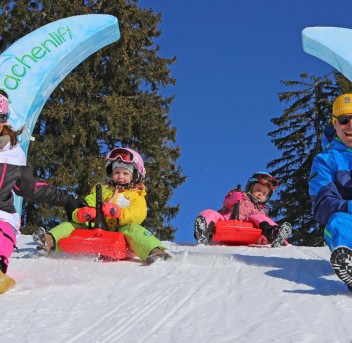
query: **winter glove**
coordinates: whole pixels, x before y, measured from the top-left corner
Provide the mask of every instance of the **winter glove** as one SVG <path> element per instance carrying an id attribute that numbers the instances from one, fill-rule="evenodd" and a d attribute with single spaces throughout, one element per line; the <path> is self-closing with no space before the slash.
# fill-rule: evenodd
<path id="1" fill-rule="evenodd" d="M 72 219 L 72 215 L 73 211 L 77 208 L 81 208 L 88 205 L 85 200 L 85 199 L 75 194 L 73 195 L 69 195 L 69 200 L 67 204 L 65 206 L 65 210 L 69 221 L 73 220 Z"/>
<path id="2" fill-rule="evenodd" d="M 223 206 L 224 204 L 224 207 L 231 209 L 233 206 L 241 200 L 242 200 L 242 192 L 235 191 L 231 191 L 225 196 Z"/>
<path id="3" fill-rule="evenodd" d="M 21 177 L 17 180 L 14 188 L 13 189 L 16 195 L 18 195 L 26 199 L 31 200 L 33 199 L 36 200 L 34 197 L 36 183 L 36 179 L 34 178 L 32 170 L 27 166 L 20 166 L 21 170 Z"/>
<path id="4" fill-rule="evenodd" d="M 121 210 L 120 209 L 117 205 L 107 202 L 105 202 L 102 207 L 103 214 L 108 217 L 115 218 L 119 218 L 121 214 Z"/>
<path id="5" fill-rule="evenodd" d="M 81 208 L 78 210 L 76 215 L 79 222 L 86 222 L 92 220 L 94 220 L 96 217 L 96 210 L 94 207 L 84 206 L 86 207 Z"/>

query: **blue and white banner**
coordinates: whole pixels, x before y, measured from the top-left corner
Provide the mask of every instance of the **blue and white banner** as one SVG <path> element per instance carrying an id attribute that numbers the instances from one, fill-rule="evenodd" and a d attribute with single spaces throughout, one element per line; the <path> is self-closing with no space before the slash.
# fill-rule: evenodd
<path id="1" fill-rule="evenodd" d="M 31 135 L 40 113 L 48 98 L 57 86 L 75 67 L 92 54 L 105 46 L 117 41 L 121 37 L 116 17 L 110 15 L 96 14 L 69 17 L 53 22 L 38 29 L 18 40 L 0 55 L 0 88 L 7 92 L 9 96 L 9 122 L 16 131 L 24 126 L 25 130 L 21 137 L 21 146 L 27 155 Z M 15 202 L 16 210 L 21 213 L 22 198 L 16 197 Z"/>
<path id="2" fill-rule="evenodd" d="M 328 63 L 340 72 L 352 82 L 352 31 L 351 29 L 335 27 L 307 27 L 302 32 L 302 43 L 304 51 Z"/>

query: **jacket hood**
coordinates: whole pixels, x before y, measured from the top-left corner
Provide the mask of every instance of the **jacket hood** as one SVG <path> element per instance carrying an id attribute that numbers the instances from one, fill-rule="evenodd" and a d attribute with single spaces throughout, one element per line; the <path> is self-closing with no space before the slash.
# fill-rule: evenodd
<path id="1" fill-rule="evenodd" d="M 352 151 L 352 148 L 351 148 L 347 146 L 337 137 L 336 132 L 333 126 L 330 126 L 324 129 L 324 133 L 322 137 L 322 146 L 323 150 L 335 149 L 339 151 Z"/>
<path id="2" fill-rule="evenodd" d="M 26 155 L 25 155 L 23 150 L 19 144 L 16 144 L 18 145 L 12 147 L 10 143 L 10 142 L 0 149 L 0 163 L 6 163 L 14 165 L 22 166 L 26 166 Z"/>

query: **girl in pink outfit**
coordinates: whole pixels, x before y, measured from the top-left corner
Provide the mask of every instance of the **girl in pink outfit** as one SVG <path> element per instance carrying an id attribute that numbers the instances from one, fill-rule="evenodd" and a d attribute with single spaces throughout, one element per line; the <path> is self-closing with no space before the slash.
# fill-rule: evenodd
<path id="1" fill-rule="evenodd" d="M 204 244 L 208 244 L 211 240 L 214 229 L 214 224 L 219 220 L 223 220 L 227 221 L 231 219 L 234 205 L 239 204 L 239 215 L 238 220 L 253 223 L 256 228 L 262 229 L 263 233 L 257 244 L 270 244 L 274 247 L 278 247 L 288 242 L 284 241 L 291 235 L 292 228 L 289 223 L 284 223 L 280 228 L 267 214 L 268 208 L 265 204 L 270 198 L 275 190 L 278 188 L 278 181 L 269 174 L 265 172 L 256 172 L 249 178 L 244 192 L 238 189 L 234 189 L 228 192 L 225 197 L 223 203 L 223 207 L 217 211 L 209 209 L 200 212 L 194 223 L 194 236 L 198 243 Z"/>
<path id="2" fill-rule="evenodd" d="M 6 274 L 8 267 L 9 259 L 14 249 L 16 242 L 16 237 L 20 235 L 21 220 L 20 215 L 16 212 L 14 204 L 14 194 L 25 198 L 31 200 L 69 208 L 75 208 L 80 206 L 80 202 L 84 201 L 84 199 L 76 198 L 63 190 L 60 190 L 43 182 L 38 182 L 33 176 L 33 172 L 27 165 L 26 156 L 19 143 L 18 137 L 22 132 L 22 130 L 14 131 L 8 123 L 8 96 L 4 91 L 0 90 L 0 294 L 6 291 L 15 284 L 15 281 Z"/>

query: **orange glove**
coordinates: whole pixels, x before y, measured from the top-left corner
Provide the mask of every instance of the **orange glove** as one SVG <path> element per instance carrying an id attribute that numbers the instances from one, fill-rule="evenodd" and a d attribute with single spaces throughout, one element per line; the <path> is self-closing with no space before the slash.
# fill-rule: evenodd
<path id="1" fill-rule="evenodd" d="M 121 210 L 120 209 L 117 205 L 107 202 L 105 202 L 102 207 L 103 214 L 108 217 L 115 218 L 119 218 L 121 214 Z"/>
<path id="2" fill-rule="evenodd" d="M 78 221 L 83 223 L 88 221 L 93 220 L 96 218 L 96 209 L 93 207 L 85 206 L 77 211 L 77 217 Z"/>

